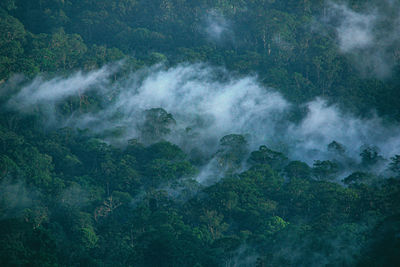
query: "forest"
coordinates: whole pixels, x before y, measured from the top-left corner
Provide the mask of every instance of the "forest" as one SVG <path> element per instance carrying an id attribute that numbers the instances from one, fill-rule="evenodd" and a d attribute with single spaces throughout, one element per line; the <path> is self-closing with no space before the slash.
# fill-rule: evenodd
<path id="1" fill-rule="evenodd" d="M 257 266 L 400 266 L 400 0 L 285 0 L 79 0 L 0 0 L 0 266 Z"/>

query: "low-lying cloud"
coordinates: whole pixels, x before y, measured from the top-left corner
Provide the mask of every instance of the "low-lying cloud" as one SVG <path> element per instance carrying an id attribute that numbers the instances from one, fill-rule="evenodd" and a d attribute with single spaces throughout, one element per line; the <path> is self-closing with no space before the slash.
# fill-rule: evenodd
<path id="1" fill-rule="evenodd" d="M 219 43 L 229 41 L 231 41 L 233 37 L 233 33 L 231 29 L 232 26 L 231 23 L 223 14 L 216 10 L 212 10 L 208 12 L 204 18 L 202 29 L 209 40 Z"/>
<path id="2" fill-rule="evenodd" d="M 27 188 L 26 184 L 20 181 L 11 181 L 11 179 L 6 178 L 0 181 L 0 221 L 4 219 L 14 218 L 18 218 L 23 216 L 25 211 L 33 206 L 36 199 L 36 192 Z"/>
<path id="3" fill-rule="evenodd" d="M 353 10 L 348 5 L 343 3 L 327 2 L 327 8 L 328 12 L 322 22 L 335 30 L 339 47 L 341 52 L 349 56 L 356 66 L 366 75 L 372 75 L 378 78 L 388 78 L 392 72 L 393 67 L 398 63 L 400 52 L 400 6 L 398 1 L 394 1 L 384 0 L 377 6 L 372 6 L 368 5 L 360 10 Z"/>
<path id="4" fill-rule="evenodd" d="M 41 109 L 47 121 L 58 127 L 70 126 L 89 130 L 110 142 L 124 143 L 132 137 L 144 141 L 141 125 L 144 123 L 146 111 L 153 108 L 163 108 L 174 117 L 176 124 L 168 125 L 170 132 L 159 137 L 180 145 L 188 154 L 196 149 L 205 155 L 213 155 L 218 149 L 219 139 L 228 134 L 244 134 L 251 151 L 264 144 L 274 149 L 286 152 L 291 159 L 298 159 L 311 164 L 317 159 L 322 160 L 331 159 L 337 156 L 327 149 L 327 145 L 334 140 L 346 148 L 343 157 L 359 162 L 360 147 L 365 144 L 378 146 L 386 159 L 400 152 L 400 128 L 395 126 L 386 126 L 380 118 L 362 119 L 342 112 L 334 105 L 329 105 L 322 99 L 317 99 L 307 104 L 307 113 L 300 122 L 289 121 L 289 113 L 293 111 L 293 105 L 272 89 L 261 86 L 255 77 L 237 77 L 223 69 L 200 64 L 189 65 L 185 64 L 170 68 L 158 65 L 131 73 L 116 81 L 112 81 L 111 76 L 116 69 L 107 67 L 88 73 L 77 73 L 65 78 L 56 78 L 48 80 L 36 79 L 19 90 L 7 103 L 10 108 L 25 112 L 36 112 Z M 56 106 L 61 102 L 72 97 L 78 98 L 90 94 L 96 94 L 101 103 L 99 109 L 77 110 L 67 117 L 56 114 Z"/>

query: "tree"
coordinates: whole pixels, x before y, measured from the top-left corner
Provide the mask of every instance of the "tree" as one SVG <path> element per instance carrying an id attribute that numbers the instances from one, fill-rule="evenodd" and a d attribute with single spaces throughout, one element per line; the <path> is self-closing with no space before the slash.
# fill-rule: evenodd
<path id="1" fill-rule="evenodd" d="M 361 152 L 360 154 L 362 161 L 361 163 L 363 167 L 367 168 L 371 168 L 376 165 L 376 164 L 381 163 L 385 160 L 384 159 L 380 154 L 379 156 L 379 148 L 375 146 L 369 146 L 365 145 L 361 147 Z"/>
<path id="2" fill-rule="evenodd" d="M 313 173 L 315 177 L 319 180 L 333 180 L 338 172 L 339 170 L 338 165 L 334 162 L 327 160 L 324 161 L 316 160 L 313 165 Z"/>
<path id="3" fill-rule="evenodd" d="M 77 34 L 66 34 L 64 30 L 60 29 L 59 31 L 50 35 L 42 34 L 35 37 L 33 42 L 34 46 L 32 53 L 36 61 L 41 67 L 41 71 L 52 71 L 70 69 L 76 68 L 81 63 L 81 59 L 87 51 L 87 46 L 85 45 L 81 36 Z"/>
<path id="4" fill-rule="evenodd" d="M 231 171 L 235 170 L 235 169 L 239 168 L 244 158 L 248 152 L 248 145 L 246 140 L 243 135 L 235 134 L 231 134 L 225 136 L 220 139 L 220 149 L 217 151 L 216 156 L 219 166 L 226 170 Z"/>
<path id="5" fill-rule="evenodd" d="M 389 170 L 393 172 L 395 175 L 400 176 L 400 155 L 396 155 L 393 157 L 391 157 L 391 162 L 389 164 Z"/>
<path id="6" fill-rule="evenodd" d="M 27 33 L 22 23 L 13 17 L 9 15 L 0 8 L 0 73 L 0 80 L 8 78 L 11 74 L 19 71 L 18 66 L 19 68 L 18 60 L 23 58 L 24 48 L 23 48 Z"/>
<path id="7" fill-rule="evenodd" d="M 176 145 L 169 142 L 163 141 L 150 145 L 146 150 L 149 157 L 149 158 L 154 159 L 164 159 L 172 161 L 182 160 L 186 158 L 186 156 L 184 152 Z"/>
<path id="8" fill-rule="evenodd" d="M 159 140 L 171 132 L 171 128 L 176 124 L 176 122 L 171 114 L 166 112 L 163 108 L 153 108 L 152 109 L 146 110 L 144 116 L 145 114 L 145 119 L 144 123 L 140 127 L 141 135 L 144 143 L 151 143 Z"/>
<path id="9" fill-rule="evenodd" d="M 262 164 L 266 164 L 270 165 L 273 169 L 277 170 L 281 170 L 286 164 L 288 160 L 288 158 L 282 153 L 274 151 L 269 149 L 266 146 L 262 145 L 264 146 L 260 146 L 259 150 L 251 153 L 249 160 L 251 163 Z"/>
<path id="10" fill-rule="evenodd" d="M 228 228 L 228 225 L 225 223 L 223 221 L 224 216 L 220 214 L 214 210 L 206 210 L 202 216 L 200 216 L 200 221 L 205 224 L 206 228 L 209 232 L 211 235 L 212 240 L 216 240 L 217 238 L 221 237 L 223 232 Z"/>
<path id="11" fill-rule="evenodd" d="M 355 172 L 343 179 L 343 182 L 347 185 L 362 184 L 360 183 L 368 184 L 372 183 L 375 179 L 376 181 L 376 176 L 370 173 L 358 172 L 360 171 L 356 172 Z"/>
<path id="12" fill-rule="evenodd" d="M 299 161 L 291 161 L 284 169 L 285 174 L 291 179 L 295 178 L 296 179 L 309 179 L 311 176 L 312 170 L 306 163 Z"/>
<path id="13" fill-rule="evenodd" d="M 155 159 L 147 164 L 146 169 L 144 174 L 149 178 L 149 184 L 154 187 L 161 185 L 163 186 L 168 185 L 180 178 L 187 177 L 185 178 L 192 176 L 195 172 L 194 168 L 189 162 L 185 161 L 177 162 L 173 162 L 163 159 Z"/>
<path id="14" fill-rule="evenodd" d="M 328 146 L 328 151 L 333 152 L 331 153 L 336 153 L 340 155 L 343 155 L 346 151 L 345 147 L 341 144 L 335 141 L 332 141 Z"/>

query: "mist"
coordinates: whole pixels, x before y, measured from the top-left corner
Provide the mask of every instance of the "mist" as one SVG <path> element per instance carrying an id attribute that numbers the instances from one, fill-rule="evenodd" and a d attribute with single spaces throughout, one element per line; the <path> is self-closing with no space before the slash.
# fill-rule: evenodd
<path id="1" fill-rule="evenodd" d="M 202 22 L 201 30 L 205 35 L 208 40 L 213 41 L 218 43 L 222 43 L 233 40 L 233 34 L 231 22 L 221 13 L 218 11 L 213 9 L 213 10 L 207 12 L 203 19 L 203 24 Z"/>
<path id="2" fill-rule="evenodd" d="M 329 1 L 327 3 L 327 13 L 322 20 L 325 25 L 333 29 L 336 34 L 337 42 L 341 53 L 346 54 L 365 77 L 371 75 L 377 78 L 384 79 L 390 76 L 395 65 L 398 64 L 399 57 L 400 29 L 400 6 L 398 1 L 392 1 L 387 0 L 379 2 L 381 3 L 375 6 L 367 5 L 360 5 L 357 10 L 352 9 L 348 4 Z"/>
<path id="3" fill-rule="evenodd" d="M 266 145 L 272 149 L 283 152 L 292 160 L 301 160 L 311 165 L 316 160 L 338 160 L 360 162 L 360 146 L 367 145 L 379 147 L 381 155 L 387 159 L 400 152 L 400 127 L 385 124 L 383 120 L 376 116 L 369 119 L 362 119 L 350 114 L 342 112 L 337 106 L 328 104 L 324 99 L 318 98 L 305 105 L 307 112 L 300 121 L 294 122 L 289 119 L 289 115 L 295 107 L 273 88 L 266 88 L 259 83 L 256 76 L 238 76 L 224 69 L 201 64 L 184 64 L 169 68 L 160 64 L 128 74 L 116 81 L 109 78 L 119 69 L 114 65 L 86 73 L 78 72 L 67 77 L 58 77 L 47 80 L 40 77 L 21 87 L 8 101 L 7 106 L 11 109 L 26 113 L 41 112 L 48 127 L 70 127 L 89 130 L 107 142 L 124 146 L 132 138 L 148 144 L 164 139 L 176 144 L 189 154 L 195 149 L 204 156 L 211 158 L 219 148 L 219 140 L 224 136 L 230 134 L 240 134 L 245 136 L 250 151 L 257 150 L 260 145 Z M 169 132 L 150 140 L 145 138 L 147 133 L 143 131 L 147 110 L 160 107 L 172 115 L 176 123 L 167 125 Z M 79 99 L 90 96 L 94 94 L 103 102 L 100 108 L 87 110 L 77 109 L 70 116 L 62 116 L 57 113 L 57 104 L 73 97 Z M 340 143 L 345 149 L 344 154 L 339 156 L 326 148 L 333 141 Z M 199 176 L 199 180 L 204 181 L 207 170 L 214 172 L 209 165 Z"/>
<path id="4" fill-rule="evenodd" d="M 37 199 L 37 192 L 29 188 L 24 182 L 20 181 L 13 181 L 7 178 L 0 181 L 0 204 L 2 215 L 1 213 L 0 220 L 12 218 L 21 218 L 28 209 L 33 207 L 34 203 Z"/>
<path id="5" fill-rule="evenodd" d="M 366 1 L 334 0 L 306 1 L 79 1 L 28 1 L 0 0 L 0 164 L 0 266 L 382 266 L 400 266 L 400 123 L 400 0 Z"/>

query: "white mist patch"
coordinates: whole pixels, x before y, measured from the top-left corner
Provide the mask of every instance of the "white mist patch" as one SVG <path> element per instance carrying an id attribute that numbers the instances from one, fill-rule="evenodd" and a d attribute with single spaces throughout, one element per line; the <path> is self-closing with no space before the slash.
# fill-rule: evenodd
<path id="1" fill-rule="evenodd" d="M 205 17 L 203 24 L 204 24 L 203 29 L 208 39 L 218 42 L 225 41 L 226 38 L 232 38 L 232 34 L 230 22 L 219 12 L 215 10 L 210 10 Z"/>
<path id="2" fill-rule="evenodd" d="M 143 118 L 143 111 L 153 108 L 162 108 L 173 115 L 178 125 L 167 139 L 184 147 L 188 150 L 197 147 L 208 150 L 215 149 L 219 139 L 230 133 L 250 134 L 254 139 L 249 140 L 254 147 L 264 140 L 273 135 L 275 131 L 274 127 L 281 116 L 285 114 L 290 105 L 281 95 L 259 85 L 254 77 L 248 77 L 236 79 L 229 78 L 225 81 L 218 81 L 214 74 L 222 71 L 199 64 L 200 65 L 184 65 L 165 70 L 161 67 L 156 67 L 148 71 L 144 78 L 140 79 L 138 73 L 132 74 L 131 78 L 122 84 L 116 85 L 111 90 L 119 93 L 108 107 L 96 114 L 85 114 L 72 121 L 77 125 L 84 128 L 92 124 L 96 131 L 118 126 L 126 129 L 124 139 L 137 138 L 138 132 L 137 125 Z M 185 135 L 185 131 L 189 127 L 194 137 L 188 142 L 189 137 Z M 117 120 L 113 119 L 118 112 L 121 117 Z M 208 147 L 209 142 L 214 148 Z"/>
<path id="3" fill-rule="evenodd" d="M 1 211 L 0 216 L 0 221 L 4 219 L 22 217 L 26 209 L 32 207 L 37 199 L 37 192 L 31 189 L 29 189 L 25 183 L 21 181 L 12 181 L 8 178 L 4 178 L 0 183 L 0 207 Z"/>
<path id="4" fill-rule="evenodd" d="M 323 22 L 335 30 L 340 51 L 349 56 L 362 73 L 366 75 L 372 74 L 378 78 L 385 78 L 390 76 L 393 67 L 398 64 L 399 56 L 398 56 L 400 44 L 400 6 L 398 1 L 383 0 L 378 6 L 368 6 L 368 8 L 361 11 L 356 11 L 352 9 L 346 4 L 342 3 L 338 4 L 331 1 L 327 2 L 328 15 L 324 18 Z"/>
<path id="5" fill-rule="evenodd" d="M 284 151 L 290 159 L 302 160 L 310 164 L 315 160 L 331 159 L 335 156 L 327 149 L 327 145 L 333 141 L 340 143 L 346 148 L 345 157 L 359 162 L 360 147 L 365 144 L 379 146 L 382 155 L 388 158 L 400 152 L 400 128 L 396 126 L 386 126 L 379 118 L 363 119 L 342 112 L 335 105 L 329 105 L 319 98 L 307 104 L 307 114 L 299 123 L 293 123 L 287 118 L 292 105 L 278 93 L 259 84 L 256 77 L 235 77 L 223 69 L 210 67 L 203 64 L 183 65 L 171 68 L 156 66 L 131 73 L 114 83 L 110 76 L 116 70 L 105 68 L 94 72 L 73 74 L 69 77 L 52 79 L 48 81 L 36 79 L 31 83 L 21 89 L 7 104 L 12 108 L 26 112 L 33 112 L 39 108 L 54 105 L 73 96 L 78 97 L 82 95 L 95 92 L 102 103 L 97 111 L 75 112 L 69 117 L 61 116 L 53 109 L 44 109 L 43 117 L 58 119 L 51 120 L 55 127 L 67 126 L 88 129 L 93 133 L 104 136 L 108 141 L 126 144 L 127 140 L 134 138 L 142 139 L 143 133 L 141 128 L 145 119 L 145 111 L 154 108 L 162 108 L 172 115 L 176 122 L 169 133 L 161 137 L 178 145 L 188 153 L 197 149 L 203 155 L 212 156 L 219 148 L 219 140 L 224 136 L 230 134 L 244 134 L 251 152 L 264 144 L 276 150 L 280 150 L 280 144 L 284 144 Z M 210 165 L 201 171 L 198 180 L 205 181 L 214 174 L 214 165 L 211 159 Z M 119 135 L 112 135 L 113 131 L 118 131 Z"/>
<path id="6" fill-rule="evenodd" d="M 353 159 L 359 159 L 360 147 L 364 145 L 376 145 L 381 149 L 381 153 L 387 158 L 395 154 L 400 152 L 400 128 L 392 126 L 385 126 L 381 119 L 377 118 L 367 119 L 363 120 L 342 112 L 335 105 L 329 105 L 321 99 L 317 99 L 307 104 L 308 112 L 300 124 L 295 125 L 293 124 L 289 127 L 287 139 L 294 138 L 298 139 L 296 143 L 293 147 L 291 153 L 295 158 L 299 158 L 303 157 L 303 160 L 311 164 L 313 160 L 320 159 L 330 159 L 331 153 L 327 151 L 326 145 L 334 140 L 344 145 L 346 149 L 346 156 Z"/>
<path id="7" fill-rule="evenodd" d="M 336 19 L 339 19 L 339 24 L 336 29 L 339 41 L 339 45 L 342 52 L 346 53 L 354 50 L 363 48 L 368 47 L 374 43 L 373 28 L 375 23 L 377 19 L 377 14 L 366 14 L 358 13 L 352 10 L 347 6 L 343 4 L 338 4 L 330 2 L 331 12 L 336 15 Z"/>
<path id="8" fill-rule="evenodd" d="M 104 68 L 84 74 L 82 72 L 78 72 L 67 78 L 57 77 L 47 81 L 42 77 L 38 77 L 32 81 L 29 85 L 24 87 L 13 99 L 14 103 L 10 103 L 11 105 L 20 107 L 22 111 L 41 103 L 45 102 L 48 104 L 53 104 L 66 98 L 87 91 L 92 88 L 96 87 L 98 90 L 100 85 L 106 85 L 109 77 L 113 73 L 109 67 L 104 67 Z"/>

